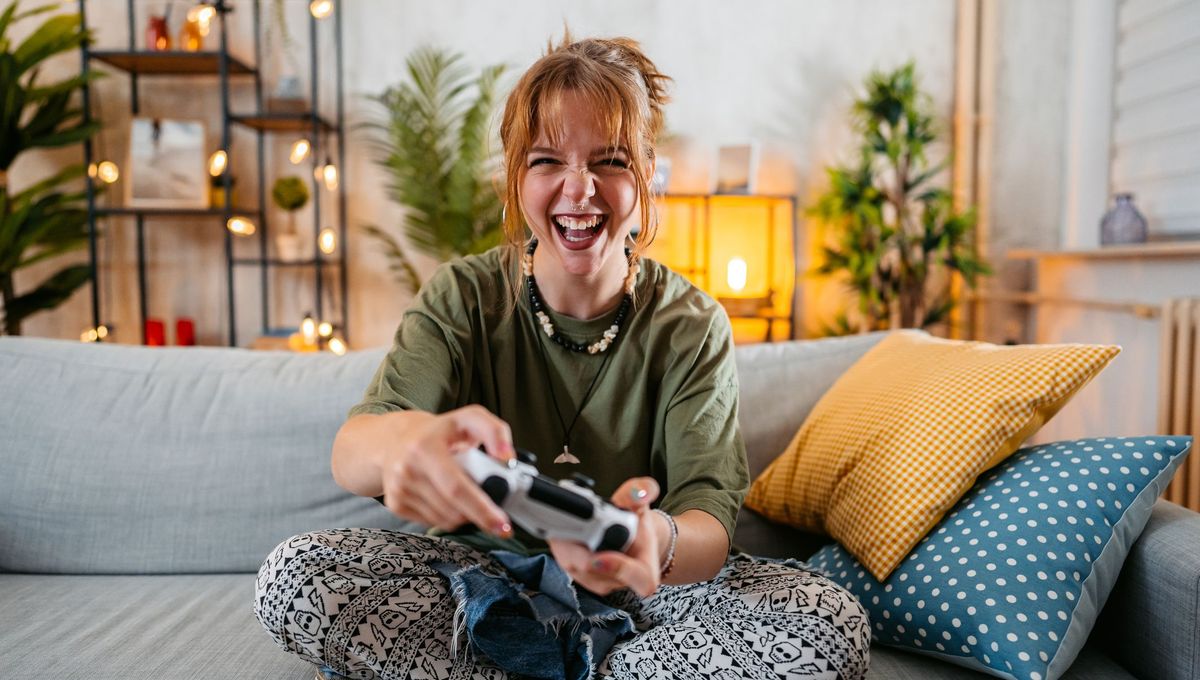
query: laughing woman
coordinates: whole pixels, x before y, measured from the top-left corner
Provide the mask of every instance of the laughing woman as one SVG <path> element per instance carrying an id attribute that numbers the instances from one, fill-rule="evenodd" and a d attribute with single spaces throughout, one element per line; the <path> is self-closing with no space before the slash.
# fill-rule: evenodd
<path id="1" fill-rule="evenodd" d="M 441 266 L 404 315 L 391 350 L 335 440 L 331 467 L 337 483 L 354 494 L 376 497 L 398 516 L 433 527 L 427 535 L 360 529 L 319 531 L 286 540 L 268 557 L 259 574 L 255 613 L 278 644 L 334 673 L 366 678 L 518 678 L 519 644 L 491 653 L 457 654 L 456 612 L 474 611 L 467 591 L 450 587 L 443 566 L 504 574 L 500 555 L 548 553 L 579 594 L 597 597 L 633 624 L 584 670 L 610 678 L 719 677 L 861 678 L 866 672 L 870 633 L 865 611 L 851 595 L 811 571 L 730 551 L 735 519 L 750 481 L 737 416 L 738 392 L 729 321 L 719 306 L 683 278 L 642 255 L 656 232 L 649 187 L 668 80 L 630 39 L 567 39 L 531 66 L 508 97 L 500 129 L 506 169 L 504 246 Z M 477 444 L 502 461 L 514 457 L 513 442 L 544 455 L 539 470 L 555 479 L 581 473 L 595 481 L 595 491 L 638 516 L 637 539 L 626 552 L 590 552 L 582 543 L 541 541 L 519 529 L 459 468 L 451 454 Z"/>

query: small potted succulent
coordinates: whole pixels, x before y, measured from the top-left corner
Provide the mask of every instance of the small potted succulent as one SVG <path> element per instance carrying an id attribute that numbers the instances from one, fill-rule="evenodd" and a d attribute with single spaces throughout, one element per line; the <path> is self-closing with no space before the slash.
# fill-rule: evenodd
<path id="1" fill-rule="evenodd" d="M 300 259 L 306 254 L 301 252 L 302 241 L 295 227 L 295 213 L 306 205 L 309 199 L 309 191 L 304 181 L 298 176 L 285 176 L 276 180 L 272 188 L 272 199 L 276 206 L 287 212 L 288 218 L 285 228 L 280 230 L 275 237 L 277 255 L 279 259 L 287 261 Z"/>

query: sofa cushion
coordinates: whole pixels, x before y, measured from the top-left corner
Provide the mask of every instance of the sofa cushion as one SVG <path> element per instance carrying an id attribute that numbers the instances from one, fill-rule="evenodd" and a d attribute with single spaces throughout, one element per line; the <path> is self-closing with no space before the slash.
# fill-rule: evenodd
<path id="1" fill-rule="evenodd" d="M 344 526 L 407 527 L 372 499 L 353 497 L 334 483 L 329 462 L 332 440 L 348 409 L 359 400 L 384 351 L 353 352 L 345 356 L 201 348 L 156 348 L 0 337 L 0 370 L 5 406 L 0 412 L 0 518 L 0 571 L 49 573 L 153 573 L 252 572 L 279 541 L 307 530 Z"/>
<path id="2" fill-rule="evenodd" d="M 0 639 L 1 676 L 5 678 L 71 680 L 202 680 L 248 678 L 268 678 L 280 680 L 312 680 L 315 666 L 279 649 L 255 619 L 252 610 L 255 575 L 251 574 L 226 575 L 83 576 L 0 574 Z"/>
<path id="3" fill-rule="evenodd" d="M 784 449 L 820 398 L 848 368 L 886 336 L 886 331 L 863 335 L 735 346 L 735 355 L 740 389 L 739 400 L 739 423 L 745 443 L 751 478 L 757 477 Z"/>
<path id="4" fill-rule="evenodd" d="M 1056 680 L 1070 667 L 1085 643 L 1133 545 L 1144 528 L 1156 502 L 1189 450 L 1189 437 L 1143 437 L 1082 440 L 1052 443 L 1020 450 L 975 486 L 885 582 L 876 581 L 842 547 L 823 547 L 809 563 L 855 594 L 870 613 L 876 641 L 912 649 L 1003 678 Z"/>
<path id="5" fill-rule="evenodd" d="M 903 330 L 888 336 L 860 359 L 821 398 L 785 452 L 755 480 L 744 503 L 771 519 L 807 529 L 824 529 L 880 579 L 884 579 L 984 471 L 1005 459 L 1121 351 L 1118 346 L 1077 344 L 1009 346 L 947 340 Z"/>

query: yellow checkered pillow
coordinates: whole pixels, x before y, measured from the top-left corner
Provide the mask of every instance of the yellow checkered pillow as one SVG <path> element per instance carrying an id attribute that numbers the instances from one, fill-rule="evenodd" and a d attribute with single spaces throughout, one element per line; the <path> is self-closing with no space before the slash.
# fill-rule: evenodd
<path id="1" fill-rule="evenodd" d="M 1007 346 L 939 339 L 912 330 L 890 334 L 857 362 L 822 397 L 786 449 L 752 484 L 745 505 L 770 519 L 802 528 L 827 532 L 882 582 L 974 483 L 979 475 L 1014 452 L 1120 351 L 1120 346 L 1075 344 Z"/>

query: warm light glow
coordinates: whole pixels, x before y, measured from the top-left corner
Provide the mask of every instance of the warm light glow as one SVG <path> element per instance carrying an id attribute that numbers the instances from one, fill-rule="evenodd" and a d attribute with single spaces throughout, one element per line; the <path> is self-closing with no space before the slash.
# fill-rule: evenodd
<path id="1" fill-rule="evenodd" d="M 96 342 L 107 337 L 108 333 L 108 329 L 105 325 L 101 325 L 95 328 L 90 328 L 83 332 L 80 337 L 81 342 Z"/>
<path id="2" fill-rule="evenodd" d="M 347 351 L 347 347 L 342 339 L 335 337 L 329 338 L 328 345 L 327 344 L 329 351 L 339 356 L 345 355 Z"/>
<path id="3" fill-rule="evenodd" d="M 255 224 L 247 218 L 238 216 L 234 216 L 227 220 L 227 227 L 229 231 L 236 235 L 243 236 L 249 236 L 255 233 L 256 229 Z"/>
<path id="4" fill-rule="evenodd" d="M 328 338 L 332 335 L 333 331 L 333 327 L 331 323 L 327 322 L 321 322 L 318 327 L 318 332 L 321 338 Z"/>
<path id="5" fill-rule="evenodd" d="M 220 176 L 226 170 L 228 161 L 227 154 L 224 150 L 216 150 L 211 156 L 209 162 L 209 172 L 211 176 L 216 177 Z"/>
<path id="6" fill-rule="evenodd" d="M 92 163 L 88 165 L 87 172 L 88 177 L 94 179 L 97 177 L 97 163 Z"/>
<path id="7" fill-rule="evenodd" d="M 318 244 L 321 251 L 326 254 L 331 254 L 335 252 L 337 243 L 336 233 L 334 229 L 328 227 L 321 230 L 318 239 Z"/>
<path id="8" fill-rule="evenodd" d="M 747 280 L 747 264 L 745 260 L 739 257 L 735 257 L 729 261 L 727 269 L 727 281 L 729 286 L 735 293 L 739 293 L 745 288 Z"/>
<path id="9" fill-rule="evenodd" d="M 303 319 L 300 326 L 300 330 L 306 344 L 315 344 L 317 337 L 317 324 L 311 315 L 306 315 Z"/>
<path id="10" fill-rule="evenodd" d="M 292 164 L 300 164 L 308 157 L 311 150 L 311 143 L 306 139 L 300 139 L 293 143 L 289 156 L 289 159 Z"/>
<path id="11" fill-rule="evenodd" d="M 333 10 L 333 4 L 332 0 L 312 0 L 309 7 L 311 15 L 317 19 L 321 19 L 325 18 L 331 14 Z"/>
<path id="12" fill-rule="evenodd" d="M 338 172 L 336 166 L 327 159 L 326 163 L 323 167 L 323 180 L 327 189 L 331 191 L 336 190 L 338 186 Z"/>
<path id="13" fill-rule="evenodd" d="M 109 184 L 115 183 L 119 178 L 120 175 L 118 166 L 113 161 L 102 161 L 97 167 L 97 177 L 102 181 Z"/>
<path id="14" fill-rule="evenodd" d="M 211 22 L 216 16 L 216 10 L 214 6 L 207 4 L 200 4 L 189 9 L 187 16 L 187 21 L 197 24 L 201 36 L 207 36 L 210 30 Z"/>

